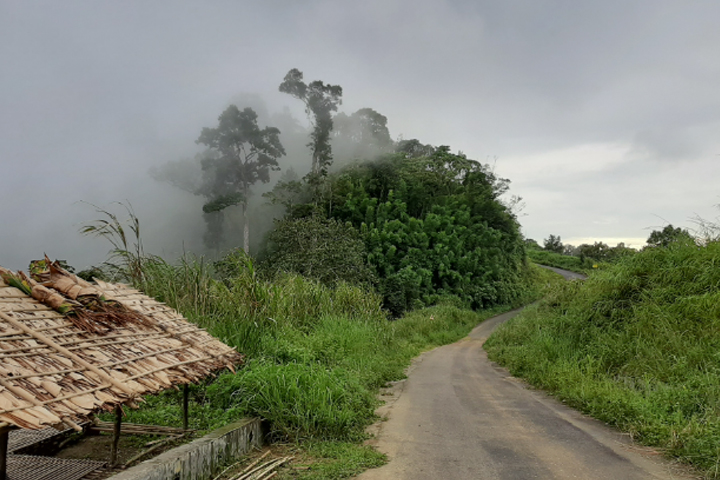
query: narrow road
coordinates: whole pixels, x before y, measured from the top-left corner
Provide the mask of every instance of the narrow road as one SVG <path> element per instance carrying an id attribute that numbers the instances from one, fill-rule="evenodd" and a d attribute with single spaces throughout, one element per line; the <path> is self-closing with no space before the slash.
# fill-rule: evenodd
<path id="1" fill-rule="evenodd" d="M 388 420 L 377 424 L 373 442 L 391 461 L 385 466 L 365 472 L 357 478 L 363 480 L 443 479 L 504 480 L 542 479 L 631 480 L 694 478 L 684 469 L 665 460 L 654 450 L 633 445 L 628 437 L 567 407 L 539 391 L 533 390 L 488 359 L 482 346 L 495 327 L 519 313 L 515 310 L 483 322 L 461 341 L 425 353 L 414 362 L 405 381 L 399 382 L 387 392 L 387 403 L 377 412 Z M 578 275 L 563 272 L 566 278 Z"/>

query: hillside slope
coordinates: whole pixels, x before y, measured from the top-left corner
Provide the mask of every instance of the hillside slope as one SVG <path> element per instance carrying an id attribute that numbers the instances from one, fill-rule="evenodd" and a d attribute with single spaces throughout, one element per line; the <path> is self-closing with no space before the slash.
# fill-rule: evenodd
<path id="1" fill-rule="evenodd" d="M 665 449 L 668 454 L 705 469 L 711 478 L 718 478 L 720 432 L 720 246 L 717 242 L 700 247 L 690 242 L 675 244 L 667 248 L 652 248 L 602 269 L 583 283 L 575 282 L 560 285 L 543 301 L 499 329 L 485 345 L 491 358 L 508 367 L 511 373 L 551 392 L 571 405 L 630 433 L 636 440 Z"/>

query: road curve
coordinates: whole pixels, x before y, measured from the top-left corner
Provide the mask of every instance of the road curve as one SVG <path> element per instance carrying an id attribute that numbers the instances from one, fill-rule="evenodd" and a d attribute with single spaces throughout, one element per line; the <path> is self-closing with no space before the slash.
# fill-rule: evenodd
<path id="1" fill-rule="evenodd" d="M 561 269 L 554 267 L 542 265 L 537 265 L 543 268 L 550 270 L 563 276 L 567 280 L 582 280 L 587 278 L 587 276 L 583 274 Z"/>
<path id="2" fill-rule="evenodd" d="M 482 345 L 496 326 L 516 315 L 521 310 L 515 310 L 483 322 L 461 341 L 426 352 L 413 363 L 406 379 L 385 392 L 387 403 L 377 412 L 388 419 L 376 425 L 375 436 L 371 442 L 391 459 L 385 466 L 367 471 L 357 478 L 363 480 L 441 479 L 508 480 L 540 479 L 631 480 L 698 478 L 682 468 L 666 461 L 655 451 L 635 445 L 624 435 L 567 407 L 539 391 L 531 389 L 488 359 Z"/>

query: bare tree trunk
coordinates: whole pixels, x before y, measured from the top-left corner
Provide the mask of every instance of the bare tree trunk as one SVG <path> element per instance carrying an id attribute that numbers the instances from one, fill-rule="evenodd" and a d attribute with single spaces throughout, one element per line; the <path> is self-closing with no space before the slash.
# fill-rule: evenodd
<path id="1" fill-rule="evenodd" d="M 248 208 L 247 201 L 244 201 L 242 205 L 243 223 L 244 232 L 243 239 L 243 246 L 245 254 L 249 254 L 249 229 L 248 212 Z"/>
<path id="2" fill-rule="evenodd" d="M 320 171 L 319 162 L 319 158 L 316 152 L 313 152 L 312 163 L 312 173 L 315 175 L 319 175 Z"/>
<path id="3" fill-rule="evenodd" d="M 249 239 L 249 227 L 248 210 L 248 206 L 249 186 L 247 182 L 243 181 L 242 186 L 242 192 L 243 196 L 242 205 L 243 227 L 243 247 L 245 255 L 249 255 L 250 240 Z"/>

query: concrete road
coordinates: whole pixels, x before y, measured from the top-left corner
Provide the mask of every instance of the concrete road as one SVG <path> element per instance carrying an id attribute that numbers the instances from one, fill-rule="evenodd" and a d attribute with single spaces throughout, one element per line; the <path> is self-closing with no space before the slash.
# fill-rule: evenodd
<path id="1" fill-rule="evenodd" d="M 563 276 L 567 280 L 582 280 L 588 277 L 583 274 L 578 273 L 569 271 L 554 267 L 542 265 L 538 265 L 542 268 L 550 270 Z"/>
<path id="2" fill-rule="evenodd" d="M 486 321 L 474 329 L 469 336 L 459 342 L 427 352 L 416 360 L 408 373 L 408 378 L 384 392 L 387 403 L 377 412 L 388 419 L 376 425 L 373 443 L 391 459 L 386 466 L 367 471 L 357 478 L 364 480 L 441 479 L 494 479 L 513 480 L 536 479 L 631 480 L 697 478 L 688 471 L 663 459 L 660 454 L 650 449 L 633 445 L 628 437 L 563 405 L 539 391 L 533 390 L 488 360 L 482 345 L 496 326 L 518 314 L 516 310 Z"/>

